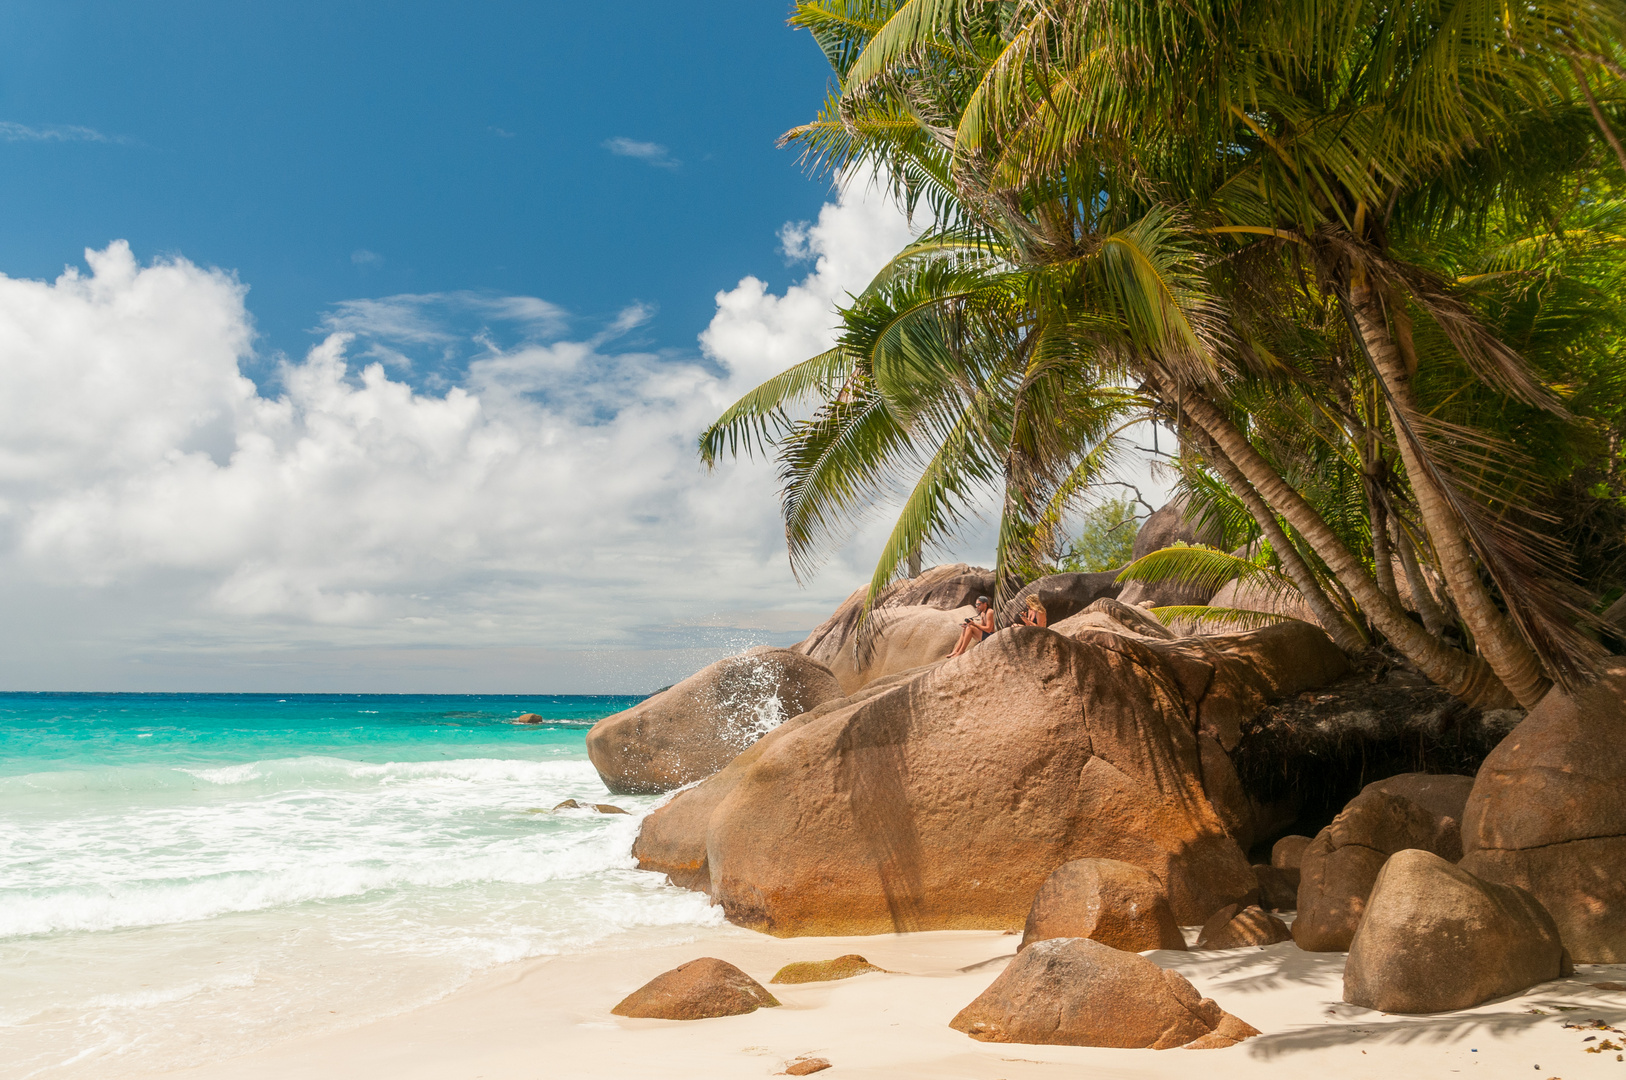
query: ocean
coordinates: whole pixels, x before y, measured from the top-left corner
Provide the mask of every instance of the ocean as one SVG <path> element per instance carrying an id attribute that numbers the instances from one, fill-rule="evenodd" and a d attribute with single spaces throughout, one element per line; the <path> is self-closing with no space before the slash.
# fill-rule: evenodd
<path id="1" fill-rule="evenodd" d="M 679 942 L 722 919 L 703 897 L 636 870 L 629 852 L 641 818 L 659 798 L 609 796 L 585 755 L 585 735 L 594 720 L 634 704 L 638 698 L 561 696 L 122 694 L 0 694 L 0 1078 L 118 1076 L 220 1060 L 288 1037 L 358 1024 L 440 998 L 493 964 L 613 945 L 618 938 Z M 550 808 L 571 798 L 620 805 L 628 816 Z M 510 722 L 527 711 L 547 718 L 534 727 Z"/>

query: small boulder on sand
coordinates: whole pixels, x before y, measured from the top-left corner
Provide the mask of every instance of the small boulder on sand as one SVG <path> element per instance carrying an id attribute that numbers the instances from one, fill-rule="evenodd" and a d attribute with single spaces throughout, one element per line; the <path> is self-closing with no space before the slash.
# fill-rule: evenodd
<path id="1" fill-rule="evenodd" d="M 1517 886 L 1531 892 L 1554 918 L 1568 951 L 1578 963 L 1626 963 L 1626 736 L 1626 659 L 1614 658 L 1598 682 L 1572 697 L 1553 689 L 1487 757 L 1479 771 L 1463 817 L 1463 868 L 1484 879 Z"/>
<path id="2" fill-rule="evenodd" d="M 1394 852 L 1410 848 L 1431 849 L 1438 836 L 1437 820 L 1431 813 L 1407 799 L 1370 789 L 1359 794 L 1304 850 L 1298 896 L 1298 914 L 1292 929 L 1294 941 L 1305 951 L 1347 951 L 1364 912 L 1368 896 L 1386 859 Z"/>
<path id="3" fill-rule="evenodd" d="M 843 693 L 838 680 L 825 666 L 792 650 L 761 647 L 713 663 L 692 676 L 628 709 L 597 721 L 586 737 L 588 756 L 607 788 L 614 794 L 660 794 L 711 775 L 779 724 Z"/>
<path id="4" fill-rule="evenodd" d="M 1081 937 L 1096 940 L 1117 949 L 1133 952 L 1162 949 L 1186 950 L 1186 943 L 1174 919 L 1164 887 L 1153 874 L 1137 866 L 1112 859 L 1082 858 L 1063 864 L 1048 877 L 1034 899 L 1025 927 L 1021 949 L 1044 939 Z"/>
<path id="5" fill-rule="evenodd" d="M 1212 1048 L 1230 1045 L 1259 1032 L 1226 1013 L 1211 999 L 1203 998 L 1186 979 L 1139 956 L 1084 937 L 1043 940 L 1023 949 L 986 991 L 952 1019 L 951 1027 L 987 1042 L 1163 1049 L 1175 1047 Z"/>
<path id="6" fill-rule="evenodd" d="M 1426 1013 L 1467 1008 L 1568 974 L 1557 926 L 1535 898 L 1520 888 L 1483 881 L 1429 851 L 1407 850 L 1392 855 L 1379 874 L 1349 952 L 1344 981 L 1344 1001 L 1385 1012 Z"/>
<path id="7" fill-rule="evenodd" d="M 1286 923 L 1256 905 L 1241 908 L 1233 904 L 1221 909 L 1204 924 L 1197 942 L 1197 948 L 1220 950 L 1269 945 L 1291 940 L 1292 935 Z"/>
<path id="8" fill-rule="evenodd" d="M 737 967 L 719 959 L 707 957 L 691 961 L 660 975 L 629 995 L 611 1010 L 614 1015 L 637 1018 L 688 1020 L 744 1014 L 762 1007 L 777 1007 L 780 1003 L 759 983 Z"/>
<path id="9" fill-rule="evenodd" d="M 789 1063 L 784 1071 L 784 1075 L 799 1076 L 810 1075 L 832 1067 L 832 1063 L 826 1059 L 818 1057 L 811 1057 Z"/>
<path id="10" fill-rule="evenodd" d="M 849 954 L 827 961 L 812 961 L 796 962 L 783 966 L 770 980 L 770 984 L 791 984 L 840 980 L 872 972 L 884 972 L 884 969 L 871 964 L 859 954 Z"/>

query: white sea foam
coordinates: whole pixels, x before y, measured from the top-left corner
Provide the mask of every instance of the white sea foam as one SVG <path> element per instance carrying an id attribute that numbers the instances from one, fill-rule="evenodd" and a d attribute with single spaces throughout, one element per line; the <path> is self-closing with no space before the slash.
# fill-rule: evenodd
<path id="1" fill-rule="evenodd" d="M 0 778 L 0 972 L 0 1078 L 115 1075 L 186 1067 L 198 1053 L 242 1052 L 262 1041 L 425 1003 L 491 964 L 582 949 L 627 931 L 681 941 L 722 919 L 703 895 L 669 887 L 659 876 L 635 870 L 629 847 L 654 798 L 617 799 L 632 814 L 550 813 L 544 809 L 566 799 L 605 801 L 603 786 L 577 743 L 536 759 L 481 757 L 375 763 L 314 754 L 216 765 L 113 766 Z"/>

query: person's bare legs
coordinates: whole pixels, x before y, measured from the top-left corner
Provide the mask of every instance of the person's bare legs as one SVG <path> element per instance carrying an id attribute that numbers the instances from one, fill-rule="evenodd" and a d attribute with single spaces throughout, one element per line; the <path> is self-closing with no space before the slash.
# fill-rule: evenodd
<path id="1" fill-rule="evenodd" d="M 954 658 L 964 653 L 975 640 L 976 630 L 968 624 L 963 627 L 961 635 L 956 645 L 947 658 Z"/>

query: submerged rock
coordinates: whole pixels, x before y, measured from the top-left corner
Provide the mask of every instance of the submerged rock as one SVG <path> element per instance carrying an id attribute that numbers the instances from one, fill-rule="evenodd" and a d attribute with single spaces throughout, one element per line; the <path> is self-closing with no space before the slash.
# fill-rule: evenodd
<path id="1" fill-rule="evenodd" d="M 1249 897 L 1256 887 L 1249 865 L 1203 793 L 1191 708 L 1170 664 L 1138 638 L 1089 630 L 1077 641 L 1040 628 L 1006 630 L 964 655 L 865 700 L 784 725 L 718 775 L 677 796 L 646 819 L 635 852 L 642 868 L 666 871 L 674 881 L 706 889 L 735 923 L 781 935 L 874 933 L 916 929 L 1021 927 L 1041 883 L 1061 864 L 1083 856 L 1116 859 L 1144 867 L 1164 883 L 1175 918 L 1196 921 L 1224 904 Z"/>
<path id="2" fill-rule="evenodd" d="M 992 1042 L 1158 1049 L 1177 1047 L 1214 1048 L 1233 1044 L 1259 1032 L 1223 1011 L 1212 999 L 1203 998 L 1185 978 L 1138 955 L 1083 938 L 1041 940 L 1021 952 L 985 992 L 953 1018 L 951 1026 L 979 1040 Z"/>
<path id="3" fill-rule="evenodd" d="M 1112 859 L 1086 858 L 1065 863 L 1048 877 L 1032 902 L 1020 948 L 1027 948 L 1036 941 L 1055 938 L 1085 937 L 1124 951 L 1137 952 L 1162 949 L 1186 950 L 1185 940 L 1175 921 L 1162 884 L 1151 873 L 1137 866 Z"/>
<path id="4" fill-rule="evenodd" d="M 701 958 L 684 964 L 660 975 L 629 995 L 611 1010 L 613 1014 L 626 1017 L 689 1020 L 744 1014 L 762 1007 L 777 1007 L 780 1003 L 759 983 L 736 966 L 715 958 Z"/>
<path id="5" fill-rule="evenodd" d="M 1466 1008 L 1569 974 L 1557 926 L 1535 897 L 1515 887 L 1483 881 L 1434 854 L 1417 850 L 1397 852 L 1384 866 L 1371 893 L 1364 918 L 1351 944 L 1344 979 L 1344 1001 L 1385 1012 L 1427 1013 Z"/>
<path id="6" fill-rule="evenodd" d="M 763 647 L 716 662 L 687 679 L 629 709 L 596 722 L 586 739 L 589 757 L 606 786 L 614 794 L 648 794 L 665 792 L 711 775 L 781 722 L 842 694 L 839 683 L 826 667 L 794 651 Z"/>
<path id="7" fill-rule="evenodd" d="M 1596 684 L 1572 697 L 1553 689 L 1483 762 L 1464 811 L 1462 867 L 1483 879 L 1521 887 L 1534 895 L 1552 916 L 1572 957 L 1580 963 L 1626 963 L 1626 661 L 1615 660 Z"/>
<path id="8" fill-rule="evenodd" d="M 783 967 L 770 979 L 770 984 L 790 984 L 840 980 L 872 972 L 884 972 L 884 969 L 871 964 L 859 954 L 849 954 L 827 961 L 814 961 L 794 962 Z"/>

